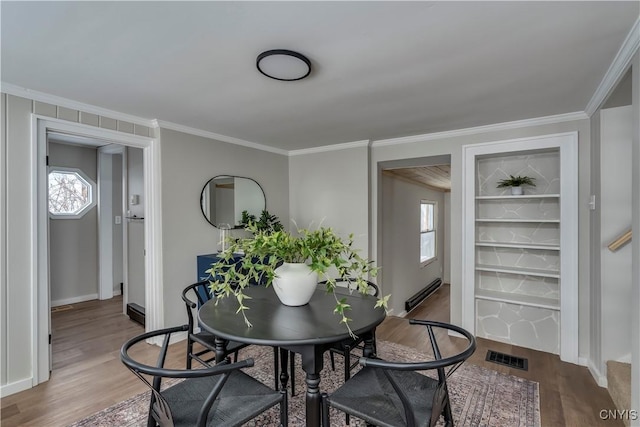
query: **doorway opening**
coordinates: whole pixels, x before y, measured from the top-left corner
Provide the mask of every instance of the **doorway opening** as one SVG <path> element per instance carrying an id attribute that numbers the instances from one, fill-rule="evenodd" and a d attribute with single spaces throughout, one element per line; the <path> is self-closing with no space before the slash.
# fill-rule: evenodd
<path id="1" fill-rule="evenodd" d="M 379 257 L 385 268 L 381 269 L 382 283 L 391 285 L 394 289 L 385 289 L 385 292 L 393 293 L 395 300 L 391 309 L 400 316 L 404 316 L 409 311 L 418 306 L 420 301 L 430 296 L 442 285 L 450 283 L 450 218 L 451 162 L 450 155 L 428 157 L 380 162 L 379 189 L 380 198 L 379 223 Z"/>
<path id="2" fill-rule="evenodd" d="M 156 329 L 162 327 L 163 309 L 162 301 L 161 264 L 160 190 L 159 185 L 160 169 L 158 141 L 153 138 L 137 136 L 56 119 L 34 116 L 33 125 L 33 146 L 32 155 L 35 178 L 33 200 L 34 212 L 32 226 L 35 250 L 33 255 L 35 268 L 32 285 L 33 305 L 32 325 L 33 363 L 34 371 L 33 386 L 48 380 L 52 365 L 51 348 L 51 305 L 53 293 L 50 287 L 52 254 L 50 243 L 48 185 L 49 169 L 47 165 L 49 147 L 48 140 L 50 135 L 66 135 L 67 139 L 85 142 L 93 140 L 95 145 L 113 145 L 120 150 L 124 147 L 133 147 L 140 152 L 143 166 L 142 183 L 146 196 L 146 202 L 143 208 L 143 216 L 146 220 L 143 226 L 144 234 L 141 243 L 144 302 L 147 307 L 147 329 Z M 100 299 L 108 299 L 120 290 L 119 283 L 113 286 L 113 268 L 98 268 L 99 294 Z M 116 220 L 111 211 L 100 218 L 110 225 Z M 102 235 L 97 239 L 99 245 L 109 241 Z M 70 269 L 75 272 L 81 270 L 82 266 L 76 265 Z M 101 152 L 98 157 L 105 155 L 111 156 L 114 154 Z M 109 192 L 100 191 L 97 199 Z M 127 281 L 123 279 L 125 295 Z M 107 272 L 111 272 L 111 281 L 109 281 Z M 105 167 L 101 172 L 113 169 Z M 109 265 L 101 259 L 100 264 Z M 113 250 L 110 254 L 113 263 Z M 112 232 L 113 228 L 107 228 Z"/>

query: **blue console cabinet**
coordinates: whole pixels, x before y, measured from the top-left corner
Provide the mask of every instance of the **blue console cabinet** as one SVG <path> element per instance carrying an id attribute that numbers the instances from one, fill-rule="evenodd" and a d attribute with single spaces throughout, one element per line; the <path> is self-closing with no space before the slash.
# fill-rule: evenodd
<path id="1" fill-rule="evenodd" d="M 212 264 L 218 262 L 220 259 L 219 254 L 214 254 L 197 255 L 197 281 L 200 281 L 209 279 L 209 274 L 205 271 L 210 269 Z M 237 262 L 242 258 L 242 254 L 234 254 L 234 258 Z"/>

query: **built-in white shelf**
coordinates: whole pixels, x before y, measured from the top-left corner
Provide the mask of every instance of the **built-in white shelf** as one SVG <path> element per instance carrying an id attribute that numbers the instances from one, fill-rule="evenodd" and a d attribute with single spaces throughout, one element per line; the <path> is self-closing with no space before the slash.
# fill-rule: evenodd
<path id="1" fill-rule="evenodd" d="M 493 247 L 504 248 L 527 249 L 540 250 L 557 251 L 561 250 L 559 245 L 536 244 L 530 243 L 499 242 L 481 241 L 477 241 L 476 244 L 477 247 Z"/>
<path id="2" fill-rule="evenodd" d="M 556 270 L 527 268 L 507 266 L 490 265 L 479 264 L 475 266 L 477 271 L 483 271 L 523 275 L 539 277 L 560 278 L 560 272 Z"/>
<path id="3" fill-rule="evenodd" d="M 463 147 L 463 206 L 464 210 L 462 292 L 463 298 L 462 325 L 474 331 L 478 336 L 560 355 L 561 360 L 577 364 L 578 358 L 578 225 L 578 190 L 577 185 L 578 167 L 578 132 L 467 145 Z M 496 189 L 499 179 L 511 174 L 532 174 L 540 184 L 535 188 L 525 188 L 523 195 L 512 195 L 508 190 Z M 530 325 L 535 334 L 523 333 L 524 328 L 508 328 L 504 331 L 504 324 L 517 324 Z"/>
<path id="4" fill-rule="evenodd" d="M 561 220 L 557 219 L 533 219 L 511 218 L 478 218 L 475 222 L 496 223 L 555 223 L 559 224 Z"/>
<path id="5" fill-rule="evenodd" d="M 519 294 L 508 292 L 493 291 L 481 289 L 476 289 L 475 295 L 477 299 L 508 303 L 513 304 L 553 310 L 560 310 L 560 305 L 559 300 L 551 298 Z"/>
<path id="6" fill-rule="evenodd" d="M 476 200 L 495 200 L 516 199 L 555 199 L 553 198 L 559 199 L 561 195 L 557 194 L 537 194 L 533 195 L 509 195 L 487 196 L 476 196 Z"/>

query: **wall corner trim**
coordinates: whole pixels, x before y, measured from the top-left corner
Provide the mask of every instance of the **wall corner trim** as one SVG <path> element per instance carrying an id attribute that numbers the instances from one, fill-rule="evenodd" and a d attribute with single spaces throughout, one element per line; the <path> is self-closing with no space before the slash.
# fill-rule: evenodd
<path id="1" fill-rule="evenodd" d="M 568 113 L 514 121 L 480 126 L 455 130 L 432 133 L 380 140 L 374 140 L 371 145 L 375 147 L 412 143 L 423 142 L 440 139 L 458 137 L 490 132 L 500 131 L 512 129 L 558 123 L 579 120 L 584 120 L 590 117 L 583 111 Z"/>
<path id="2" fill-rule="evenodd" d="M 305 149 L 293 150 L 288 152 L 288 156 L 293 156 L 309 154 L 332 151 L 361 147 L 370 146 L 370 140 L 360 140 L 358 141 L 348 142 L 344 143 L 327 145 Z"/>
<path id="3" fill-rule="evenodd" d="M 153 120 L 143 118 L 83 103 L 69 99 L 25 88 L 4 82 L 0 82 L 0 88 L 2 92 L 19 97 L 50 104 L 97 115 L 128 122 L 153 128 L 156 127 Z"/>
<path id="4" fill-rule="evenodd" d="M 158 120 L 156 123 L 158 127 L 185 133 L 193 135 L 238 145 L 256 149 L 282 155 L 288 155 L 288 151 L 265 145 L 237 138 L 202 130 L 166 121 Z"/>
<path id="5" fill-rule="evenodd" d="M 612 90 L 622 77 L 629 66 L 635 54 L 640 49 L 640 18 L 638 18 L 628 34 L 610 66 L 586 107 L 585 112 L 590 118 L 598 109 Z"/>

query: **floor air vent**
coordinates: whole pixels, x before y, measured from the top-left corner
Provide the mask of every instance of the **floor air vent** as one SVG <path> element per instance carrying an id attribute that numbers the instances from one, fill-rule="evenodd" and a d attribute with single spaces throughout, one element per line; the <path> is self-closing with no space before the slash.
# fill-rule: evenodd
<path id="1" fill-rule="evenodd" d="M 503 365 L 510 367 L 527 371 L 528 369 L 528 360 L 524 358 L 497 352 L 492 350 L 487 350 L 486 361 L 488 361 Z"/>

